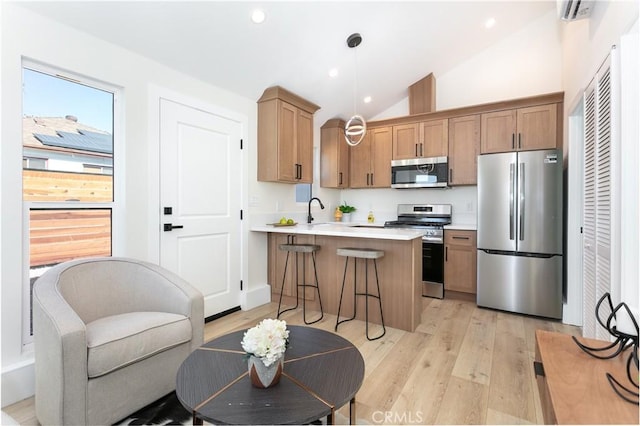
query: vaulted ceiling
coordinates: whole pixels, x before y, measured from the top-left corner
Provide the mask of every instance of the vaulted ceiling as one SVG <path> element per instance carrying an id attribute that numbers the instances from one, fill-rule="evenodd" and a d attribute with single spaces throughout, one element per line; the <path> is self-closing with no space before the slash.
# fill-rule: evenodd
<path id="1" fill-rule="evenodd" d="M 357 87 L 357 112 L 369 118 L 389 108 L 407 96 L 408 86 L 432 72 L 436 78 L 462 62 L 556 8 L 556 1 L 359 1 L 301 1 L 279 2 L 241 1 L 38 1 L 20 3 L 26 8 L 133 51 L 211 84 L 252 99 L 258 99 L 266 87 L 280 85 L 320 106 L 322 119 L 340 116 L 346 119 L 354 113 L 354 88 Z M 347 37 L 354 32 L 360 33 L 364 39 L 358 48 L 350 49 L 346 44 Z M 262 24 L 254 24 L 249 17 L 256 7 L 265 12 L 266 18 Z M 496 24 L 488 30 L 484 22 L 491 17 Z M 371 104 L 362 103 L 363 96 L 372 96 Z M 333 67 L 339 74 L 332 78 L 328 74 Z"/>

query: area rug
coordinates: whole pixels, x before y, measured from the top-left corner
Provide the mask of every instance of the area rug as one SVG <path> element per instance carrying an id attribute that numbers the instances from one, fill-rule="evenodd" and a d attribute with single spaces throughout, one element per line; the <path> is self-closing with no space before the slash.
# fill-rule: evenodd
<path id="1" fill-rule="evenodd" d="M 143 408 L 119 422 L 115 425 L 192 425 L 192 414 L 183 407 L 177 398 L 175 391 L 156 401 Z M 340 413 L 336 413 L 335 424 L 348 424 L 348 418 L 344 417 Z M 326 425 L 326 418 L 310 423 L 313 425 Z M 356 424 L 368 424 L 358 419 Z M 204 422 L 204 425 L 210 425 L 210 423 Z"/>
<path id="2" fill-rule="evenodd" d="M 191 424 L 192 418 L 190 412 L 183 407 L 177 398 L 175 391 L 156 401 L 143 408 L 126 418 L 115 424 L 120 425 L 178 425 Z"/>

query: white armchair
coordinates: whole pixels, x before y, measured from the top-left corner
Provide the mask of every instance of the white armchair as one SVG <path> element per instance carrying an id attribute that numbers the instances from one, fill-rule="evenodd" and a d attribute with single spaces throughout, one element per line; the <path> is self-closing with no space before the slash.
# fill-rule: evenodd
<path id="1" fill-rule="evenodd" d="M 59 264 L 42 275 L 34 285 L 33 296 L 36 387 L 35 402 L 38 421 L 44 425 L 112 424 L 175 389 L 177 369 L 185 358 L 203 342 L 204 315 L 202 294 L 178 276 L 156 265 L 132 259 L 109 257 L 76 260 Z"/>

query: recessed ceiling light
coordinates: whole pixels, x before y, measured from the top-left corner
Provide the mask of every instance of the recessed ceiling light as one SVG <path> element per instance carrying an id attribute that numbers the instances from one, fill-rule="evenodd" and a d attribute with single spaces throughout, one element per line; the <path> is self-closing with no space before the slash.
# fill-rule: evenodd
<path id="1" fill-rule="evenodd" d="M 251 18 L 254 23 L 258 24 L 263 23 L 266 17 L 265 13 L 263 11 L 259 9 L 255 9 L 252 13 L 252 14 Z"/>
<path id="2" fill-rule="evenodd" d="M 333 68 L 329 70 L 328 75 L 333 78 L 337 77 L 339 72 L 337 68 Z"/>
<path id="3" fill-rule="evenodd" d="M 495 18 L 490 18 L 485 21 L 485 27 L 488 29 L 493 27 L 496 23 L 496 22 Z"/>
<path id="4" fill-rule="evenodd" d="M 371 96 L 367 96 L 363 99 L 364 103 L 370 103 L 372 100 Z"/>

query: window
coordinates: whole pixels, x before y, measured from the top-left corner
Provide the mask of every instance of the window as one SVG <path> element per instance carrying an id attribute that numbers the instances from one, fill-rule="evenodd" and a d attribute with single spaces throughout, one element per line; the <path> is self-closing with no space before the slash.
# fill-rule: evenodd
<path id="1" fill-rule="evenodd" d="M 29 317 L 25 323 L 24 344 L 32 341 L 31 300 L 33 282 L 48 269 L 61 262 L 83 257 L 111 256 L 112 252 L 113 223 L 116 194 L 114 187 L 114 121 L 117 89 L 94 81 L 40 65 L 24 62 L 23 67 L 23 198 L 26 225 L 25 234 L 25 292 L 29 305 L 24 311 Z"/>
<path id="2" fill-rule="evenodd" d="M 47 168 L 47 160 L 46 158 L 24 157 L 23 160 L 23 169 L 29 169 L 46 170 Z"/>

